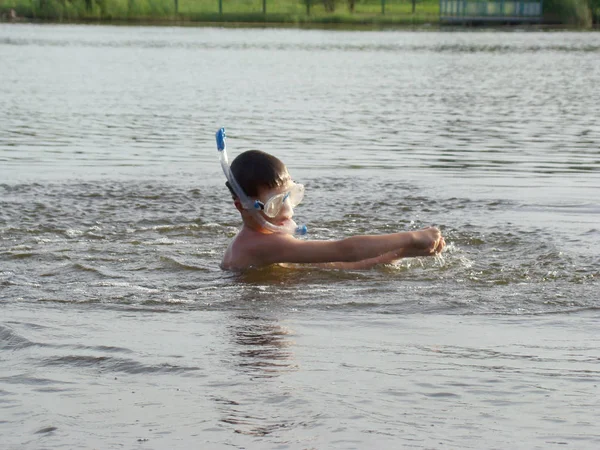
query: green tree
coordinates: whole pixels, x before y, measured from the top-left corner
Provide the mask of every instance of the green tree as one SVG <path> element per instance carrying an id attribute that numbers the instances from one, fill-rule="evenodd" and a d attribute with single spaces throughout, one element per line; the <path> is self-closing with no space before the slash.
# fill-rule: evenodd
<path id="1" fill-rule="evenodd" d="M 544 22 L 549 23 L 554 23 L 581 26 L 582 27 L 590 27 L 592 23 L 592 16 L 590 2 L 596 2 L 599 0 L 544 0 L 543 7 Z"/>
<path id="2" fill-rule="evenodd" d="M 599 23 L 600 19 L 600 0 L 588 0 L 589 4 L 590 12 L 591 10 L 592 18 L 594 23 Z"/>

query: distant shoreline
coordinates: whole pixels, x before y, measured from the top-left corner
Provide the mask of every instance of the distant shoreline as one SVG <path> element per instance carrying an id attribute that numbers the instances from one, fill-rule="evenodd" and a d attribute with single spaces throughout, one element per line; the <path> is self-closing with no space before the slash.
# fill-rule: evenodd
<path id="1" fill-rule="evenodd" d="M 304 21 L 300 22 L 286 21 L 230 21 L 226 20 L 214 21 L 193 20 L 179 17 L 175 18 L 163 18 L 81 19 L 60 20 L 52 19 L 26 18 L 20 17 L 16 20 L 7 20 L 0 17 L 0 23 L 7 24 L 90 25 L 124 26 L 189 27 L 253 28 L 289 28 L 335 30 L 400 30 L 426 31 L 431 30 L 457 31 L 472 30 L 493 30 L 554 31 L 600 31 L 600 27 L 597 23 L 592 29 L 573 25 L 555 24 L 502 24 L 492 23 L 484 25 L 466 25 L 444 24 L 437 20 L 433 20 L 418 22 L 386 21 L 374 22 L 363 22 L 359 21 L 349 22 Z"/>
<path id="2" fill-rule="evenodd" d="M 265 14 L 259 13 L 233 14 L 204 13 L 202 14 L 182 14 L 158 17 L 127 17 L 119 18 L 111 17 L 105 18 L 91 17 L 63 18 L 17 17 L 13 19 L 5 17 L 0 18 L 0 22 L 7 23 L 66 23 L 128 25 L 187 26 L 228 26 L 235 27 L 242 26 L 265 27 L 322 27 L 331 28 L 348 27 L 352 28 L 361 27 L 422 27 L 441 26 L 438 14 L 401 15 L 362 15 L 339 14 L 307 16 L 288 14 L 269 13 Z"/>
<path id="3" fill-rule="evenodd" d="M 171 26 L 289 28 L 360 30 L 401 29 L 425 30 L 429 29 L 456 30 L 474 29 L 531 30 L 600 30 L 600 23 L 593 24 L 591 16 L 584 20 L 567 20 L 559 14 L 544 15 L 544 21 L 530 21 L 519 23 L 510 23 L 510 19 L 477 23 L 478 18 L 465 16 L 464 22 L 447 23 L 441 19 L 437 0 L 420 0 L 419 9 L 412 13 L 405 9 L 388 10 L 384 13 L 371 3 L 369 10 L 350 12 L 341 8 L 333 12 L 326 12 L 314 5 L 309 15 L 304 9 L 284 10 L 282 6 L 289 0 L 281 0 L 265 12 L 253 10 L 235 12 L 231 10 L 216 12 L 212 9 L 191 9 L 195 3 L 182 4 L 185 0 L 155 0 L 164 9 L 144 10 L 143 5 L 149 0 L 104 0 L 118 3 L 111 9 L 101 9 L 91 0 L 73 0 L 69 3 L 56 3 L 57 0 L 42 0 L 38 3 L 29 3 L 25 7 L 20 0 L 14 1 L 22 6 L 8 7 L 0 2 L 0 23 L 71 24 Z M 126 2 L 133 6 L 119 8 L 119 2 Z M 239 3 L 235 0 L 229 7 L 233 8 Z M 84 7 L 89 2 L 91 9 Z M 275 3 L 279 0 L 268 0 Z"/>

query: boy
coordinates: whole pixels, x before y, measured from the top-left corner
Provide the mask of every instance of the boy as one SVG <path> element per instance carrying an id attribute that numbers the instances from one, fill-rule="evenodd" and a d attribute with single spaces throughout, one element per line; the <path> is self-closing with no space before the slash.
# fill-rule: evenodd
<path id="1" fill-rule="evenodd" d="M 237 156 L 229 168 L 225 150 L 223 133 L 220 145 L 217 134 L 218 147 L 222 155 L 221 163 L 228 179 L 227 186 L 232 194 L 235 206 L 242 216 L 243 226 L 228 247 L 222 260 L 221 267 L 228 270 L 240 270 L 280 263 L 304 263 L 338 269 L 366 269 L 378 264 L 385 264 L 404 257 L 429 256 L 441 253 L 446 244 L 438 228 L 427 228 L 422 230 L 381 235 L 361 235 L 333 241 L 298 240 L 289 233 L 296 227 L 292 219 L 294 207 L 302 200 L 304 187 L 293 182 L 284 164 L 274 156 L 258 150 L 247 151 Z"/>

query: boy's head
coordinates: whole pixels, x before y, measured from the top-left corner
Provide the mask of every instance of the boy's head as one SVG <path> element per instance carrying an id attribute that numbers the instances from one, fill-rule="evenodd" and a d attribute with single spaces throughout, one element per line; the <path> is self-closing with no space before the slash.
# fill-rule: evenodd
<path id="1" fill-rule="evenodd" d="M 233 161 L 230 166 L 233 176 L 248 197 L 257 197 L 262 190 L 268 190 L 282 186 L 290 180 L 290 176 L 284 163 L 277 158 L 267 153 L 257 150 L 251 150 L 239 154 Z M 238 198 L 228 181 L 226 184 L 234 199 Z"/>

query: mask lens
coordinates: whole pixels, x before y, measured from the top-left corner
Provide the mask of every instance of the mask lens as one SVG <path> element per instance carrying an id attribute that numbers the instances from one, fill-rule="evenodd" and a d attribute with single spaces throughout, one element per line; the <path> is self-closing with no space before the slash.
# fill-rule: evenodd
<path id="1" fill-rule="evenodd" d="M 289 192 L 284 193 L 271 197 L 265 204 L 263 210 L 264 214 L 271 218 L 275 217 L 280 213 L 285 201 L 289 201 L 292 208 L 298 205 L 302 200 L 304 196 L 304 186 L 300 184 L 295 184 Z"/>
<path id="2" fill-rule="evenodd" d="M 303 199 L 304 195 L 304 186 L 301 184 L 295 184 L 289 193 L 289 200 L 292 207 L 296 207 L 299 203 L 300 204 Z"/>
<path id="3" fill-rule="evenodd" d="M 281 209 L 283 205 L 284 199 L 287 194 L 283 193 L 285 194 L 280 194 L 270 198 L 266 203 L 264 207 L 264 213 L 269 217 L 273 218 L 277 216 Z"/>

